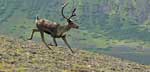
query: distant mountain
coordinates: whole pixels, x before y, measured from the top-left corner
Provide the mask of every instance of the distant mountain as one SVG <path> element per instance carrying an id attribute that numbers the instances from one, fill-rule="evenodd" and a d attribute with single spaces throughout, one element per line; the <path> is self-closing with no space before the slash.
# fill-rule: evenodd
<path id="1" fill-rule="evenodd" d="M 73 18 L 75 19 L 78 24 L 80 24 L 82 30 L 87 30 L 90 32 L 94 32 L 103 34 L 111 38 L 120 39 L 133 39 L 146 40 L 150 40 L 150 32 L 149 34 L 150 26 L 150 20 L 149 22 L 150 16 L 150 1 L 148 0 L 91 0 L 74 0 L 74 2 L 71 0 L 67 0 L 69 3 L 68 7 L 65 10 L 65 15 L 69 16 L 70 13 L 72 9 L 72 7 L 77 7 L 77 11 L 78 17 Z M 61 7 L 64 3 L 65 0 L 17 0 L 1 0 L 0 3 L 0 25 L 2 25 L 0 30 L 5 32 L 5 33 L 9 33 L 13 29 L 10 27 L 14 26 L 23 25 L 26 29 L 26 27 L 31 26 L 31 24 L 36 15 L 38 15 L 44 18 L 46 18 L 52 21 L 60 22 L 63 23 L 65 22 L 61 15 L 60 11 Z M 8 25 L 10 29 L 6 31 L 2 28 L 4 27 L 8 28 L 7 27 Z M 25 23 L 25 25 L 20 23 Z M 19 23 L 16 21 L 20 21 Z"/>
<path id="2" fill-rule="evenodd" d="M 150 32 L 149 34 L 150 28 L 149 14 L 150 12 L 149 8 L 150 2 L 149 0 L 96 0 L 73 0 L 66 0 L 69 4 L 68 5 L 65 9 L 65 15 L 68 16 L 71 12 L 71 11 L 75 6 L 77 9 L 77 17 L 72 18 L 80 26 L 80 30 L 74 32 L 74 30 L 69 33 L 71 38 L 69 42 L 71 42 L 72 46 L 77 47 L 78 44 L 79 48 L 103 48 L 110 47 L 117 44 L 117 43 L 122 44 L 121 42 L 126 43 L 136 42 L 136 46 L 134 43 L 133 44 L 132 46 L 136 47 L 137 44 L 141 45 L 147 44 L 146 47 L 149 47 L 150 39 Z M 65 24 L 66 22 L 61 15 L 61 8 L 64 3 L 65 0 L 14 0 L 0 0 L 0 34 L 2 34 L 7 35 L 11 37 L 27 39 L 30 35 L 32 29 L 35 28 L 34 20 L 37 15 L 41 17 L 41 18 L 45 18 L 51 21 L 57 22 L 61 24 Z M 39 40 L 40 35 L 37 33 L 36 37 L 39 39 L 35 38 L 33 39 Z"/>

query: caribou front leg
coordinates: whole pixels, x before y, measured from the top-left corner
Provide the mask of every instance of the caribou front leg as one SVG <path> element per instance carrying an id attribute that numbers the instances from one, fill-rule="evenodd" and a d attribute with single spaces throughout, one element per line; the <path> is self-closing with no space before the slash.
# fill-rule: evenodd
<path id="1" fill-rule="evenodd" d="M 51 43 L 47 45 L 53 46 L 57 46 L 56 38 L 53 38 L 54 45 L 50 42 Z"/>
<path id="2" fill-rule="evenodd" d="M 53 38 L 53 40 L 56 47 L 57 45 L 56 38 Z"/>
<path id="3" fill-rule="evenodd" d="M 62 38 L 65 43 L 71 51 L 73 54 L 74 52 L 71 48 L 66 39 L 66 36 L 63 36 Z"/>
<path id="4" fill-rule="evenodd" d="M 44 32 L 40 31 L 41 37 L 43 42 L 46 46 L 48 48 L 51 50 L 52 50 L 48 45 L 45 40 L 44 37 Z"/>
<path id="5" fill-rule="evenodd" d="M 28 40 L 32 40 L 33 36 L 35 32 L 39 32 L 39 30 L 37 29 L 32 29 L 32 33 L 30 38 L 28 38 Z"/>

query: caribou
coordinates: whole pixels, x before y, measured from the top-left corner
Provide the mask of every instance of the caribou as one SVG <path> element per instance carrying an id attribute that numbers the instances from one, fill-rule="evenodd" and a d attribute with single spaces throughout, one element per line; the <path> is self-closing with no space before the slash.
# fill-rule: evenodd
<path id="1" fill-rule="evenodd" d="M 63 18 L 67 20 L 67 24 L 63 25 L 65 24 L 60 24 L 56 22 L 50 22 L 49 20 L 41 18 L 38 16 L 36 17 L 35 22 L 37 28 L 32 29 L 32 33 L 29 39 L 27 40 L 32 40 L 33 36 L 35 32 L 40 32 L 41 37 L 42 41 L 46 46 L 48 48 L 51 50 L 52 50 L 50 46 L 49 48 L 49 46 L 46 42 L 44 38 L 44 33 L 49 34 L 53 39 L 53 43 L 54 41 L 55 46 L 57 46 L 56 38 L 61 38 L 67 46 L 71 51 L 73 54 L 74 52 L 71 48 L 71 47 L 68 43 L 66 37 L 67 34 L 66 34 L 69 30 L 73 28 L 77 29 L 80 27 L 74 22 L 73 21 L 71 18 L 76 16 L 76 12 L 75 14 L 76 8 L 73 9 L 71 15 L 68 17 L 67 18 L 64 14 L 64 9 L 68 4 L 69 3 L 65 3 L 62 7 L 61 12 Z"/>

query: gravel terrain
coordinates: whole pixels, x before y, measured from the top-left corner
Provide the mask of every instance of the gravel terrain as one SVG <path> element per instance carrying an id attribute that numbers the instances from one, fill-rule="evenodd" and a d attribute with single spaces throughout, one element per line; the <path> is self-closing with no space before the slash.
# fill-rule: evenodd
<path id="1" fill-rule="evenodd" d="M 68 48 L 60 47 L 52 47 L 53 51 L 46 48 L 44 44 L 42 43 L 36 43 L 32 41 L 26 41 L 18 39 L 9 38 L 4 36 L 0 36 L 0 72 L 150 72 L 150 66 L 138 64 L 134 62 L 129 61 L 116 58 L 102 54 L 99 54 L 81 50 L 74 48 L 75 53 L 73 55 Z"/>

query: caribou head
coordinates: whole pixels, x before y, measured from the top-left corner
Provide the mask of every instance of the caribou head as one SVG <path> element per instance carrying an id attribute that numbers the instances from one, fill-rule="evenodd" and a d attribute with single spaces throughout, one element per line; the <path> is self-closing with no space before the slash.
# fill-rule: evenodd
<path id="1" fill-rule="evenodd" d="M 65 17 L 66 21 L 67 19 L 68 25 L 70 28 L 74 28 L 78 29 L 80 27 L 76 24 L 75 24 L 71 18 L 75 16 L 76 16 L 76 12 L 75 14 L 76 8 L 74 8 L 71 15 L 69 16 L 71 17 L 66 17 L 63 12 L 65 7 L 69 4 L 67 3 L 65 4 L 64 4 L 62 8 L 61 13 L 64 19 Z"/>

